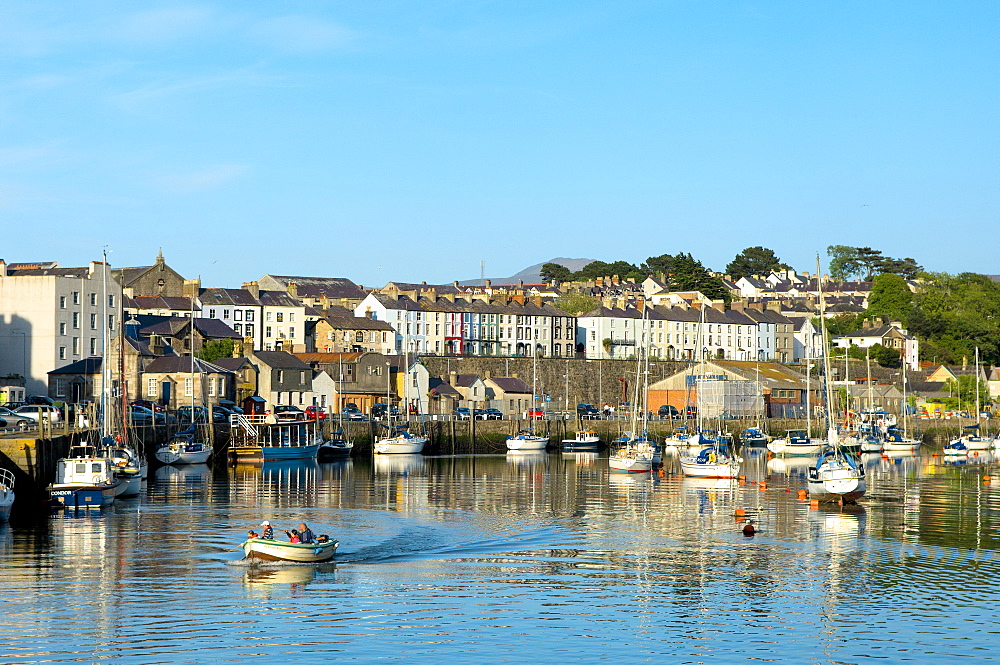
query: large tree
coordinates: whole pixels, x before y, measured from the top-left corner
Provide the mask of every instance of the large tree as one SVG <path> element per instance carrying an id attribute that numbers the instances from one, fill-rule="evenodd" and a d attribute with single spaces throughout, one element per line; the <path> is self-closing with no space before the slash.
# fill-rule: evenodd
<path id="1" fill-rule="evenodd" d="M 559 282 L 567 281 L 571 278 L 572 272 L 569 268 L 560 264 L 552 262 L 548 262 L 543 264 L 540 270 L 540 276 L 543 281 L 547 283 L 552 281 Z"/>
<path id="2" fill-rule="evenodd" d="M 724 300 L 728 303 L 731 299 L 731 295 L 720 277 L 714 275 L 689 253 L 682 253 L 675 255 L 666 254 L 655 257 L 649 257 L 641 266 L 643 270 L 652 274 L 659 273 L 665 273 L 669 289 L 673 291 L 699 291 L 706 296 L 715 300 Z"/>
<path id="3" fill-rule="evenodd" d="M 207 362 L 213 362 L 218 359 L 232 357 L 235 346 L 233 339 L 218 339 L 205 342 L 198 354 L 198 357 Z"/>
<path id="4" fill-rule="evenodd" d="M 878 274 L 895 274 L 908 279 L 913 279 L 918 273 L 922 271 L 922 267 L 912 258 L 897 259 L 885 256 L 881 250 L 876 250 L 869 247 L 855 247 L 840 245 L 832 245 L 827 248 L 827 253 L 831 258 L 829 265 L 830 276 L 838 280 L 848 280 L 852 277 L 866 281 L 870 281 Z"/>
<path id="5" fill-rule="evenodd" d="M 789 267 L 782 263 L 772 250 L 761 246 L 746 248 L 734 257 L 733 261 L 726 266 L 726 273 L 735 281 L 742 278 L 756 275 L 765 276 L 774 271 Z"/>
<path id="6" fill-rule="evenodd" d="M 632 279 L 642 279 L 644 276 L 638 267 L 625 261 L 618 260 L 612 263 L 608 263 L 601 261 L 593 261 L 580 270 L 573 274 L 573 279 L 578 280 L 593 280 L 602 277 L 609 277 L 617 275 L 621 280 Z"/>
<path id="7" fill-rule="evenodd" d="M 881 274 L 874 278 L 871 292 L 870 292 L 867 312 L 870 317 L 885 316 L 891 320 L 905 322 L 912 307 L 912 294 L 906 282 L 901 276 L 894 274 Z"/>

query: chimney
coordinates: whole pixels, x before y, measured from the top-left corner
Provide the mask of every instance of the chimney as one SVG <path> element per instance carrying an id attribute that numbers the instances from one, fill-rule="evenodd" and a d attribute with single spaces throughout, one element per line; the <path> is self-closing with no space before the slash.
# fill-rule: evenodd
<path id="1" fill-rule="evenodd" d="M 604 285 L 604 278 L 602 277 L 597 277 L 595 281 L 595 286 L 599 286 L 603 287 Z"/>
<path id="2" fill-rule="evenodd" d="M 646 305 L 646 301 L 644 297 L 638 297 L 636 301 L 636 309 L 640 312 L 644 312 Z"/>
<path id="3" fill-rule="evenodd" d="M 768 310 L 780 313 L 781 311 L 781 303 L 777 301 L 769 301 L 767 304 L 767 308 Z"/>
<path id="4" fill-rule="evenodd" d="M 486 279 L 485 282 L 485 286 L 488 288 L 492 286 L 491 280 L 490 279 Z"/>
<path id="5" fill-rule="evenodd" d="M 371 309 L 370 306 L 366 307 L 364 315 L 366 319 L 372 319 L 374 318 L 374 314 Z"/>
<path id="6" fill-rule="evenodd" d="M 518 289 L 522 289 L 523 291 L 523 287 L 524 285 L 523 280 L 519 279 L 517 285 Z"/>
<path id="7" fill-rule="evenodd" d="M 201 286 L 200 278 L 196 278 L 191 280 L 184 280 L 182 290 L 183 296 L 193 300 L 198 298 Z"/>
<path id="8" fill-rule="evenodd" d="M 253 298 L 258 299 L 260 295 L 259 283 L 255 281 L 250 282 L 246 282 L 242 283 L 242 289 L 247 291 L 251 294 Z"/>
<path id="9" fill-rule="evenodd" d="M 534 296 L 531 296 L 531 301 L 538 307 L 542 307 L 542 297 L 538 295 Z"/>
<path id="10" fill-rule="evenodd" d="M 725 311 L 725 302 L 723 301 L 719 301 L 717 302 L 713 302 L 711 306 L 718 311 L 723 312 Z"/>
<path id="11" fill-rule="evenodd" d="M 95 261 L 91 261 L 89 265 L 89 269 L 88 274 L 89 276 L 93 276 L 97 270 L 97 266 L 102 264 L 101 262 Z"/>
<path id="12" fill-rule="evenodd" d="M 483 375 L 484 375 L 484 379 L 488 379 L 492 378 L 492 371 L 490 370 L 484 370 Z"/>
<path id="13" fill-rule="evenodd" d="M 0 277 L 7 277 L 7 265 L 5 261 L 6 260 L 0 259 Z"/>
<path id="14" fill-rule="evenodd" d="M 620 280 L 619 275 L 616 274 L 611 277 L 611 284 L 616 285 L 620 284 Z"/>
<path id="15" fill-rule="evenodd" d="M 298 285 L 295 283 L 289 283 L 286 290 L 289 295 L 294 298 L 298 300 Z"/>
<path id="16" fill-rule="evenodd" d="M 521 305 L 524 305 L 525 301 L 525 297 L 522 292 L 521 294 L 515 294 L 511 296 L 511 299 Z"/>
<path id="17" fill-rule="evenodd" d="M 745 308 L 745 303 L 741 301 L 731 303 L 731 309 L 738 312 L 744 312 L 746 307 Z"/>
<path id="18" fill-rule="evenodd" d="M 449 384 L 453 387 L 456 385 L 457 381 L 457 372 L 455 371 L 450 371 L 449 376 Z"/>

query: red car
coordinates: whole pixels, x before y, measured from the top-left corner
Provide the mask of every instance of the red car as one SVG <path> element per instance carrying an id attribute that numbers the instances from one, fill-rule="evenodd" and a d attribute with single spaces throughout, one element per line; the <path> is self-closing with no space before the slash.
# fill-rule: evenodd
<path id="1" fill-rule="evenodd" d="M 540 409 L 530 409 L 528 412 L 528 418 L 532 420 L 540 420 L 544 419 L 544 411 Z"/>
<path id="2" fill-rule="evenodd" d="M 326 410 L 322 407 L 314 406 L 308 406 L 305 410 L 306 417 L 309 419 L 319 420 L 321 421 L 327 419 L 327 414 Z"/>

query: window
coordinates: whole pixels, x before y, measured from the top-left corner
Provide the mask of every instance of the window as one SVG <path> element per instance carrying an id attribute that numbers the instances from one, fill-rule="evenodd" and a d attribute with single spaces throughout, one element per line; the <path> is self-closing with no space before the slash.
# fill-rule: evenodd
<path id="1" fill-rule="evenodd" d="M 113 294 L 109 294 L 111 295 L 108 295 L 108 307 L 110 308 L 114 308 L 115 306 L 114 301 L 115 303 L 115 297 Z"/>
<path id="2" fill-rule="evenodd" d="M 72 353 L 77 356 L 80 352 L 80 337 L 72 337 Z"/>
<path id="3" fill-rule="evenodd" d="M 95 331 L 98 327 L 98 315 L 95 313 L 90 313 L 90 328 Z"/>
<path id="4" fill-rule="evenodd" d="M 147 378 L 147 397 L 157 397 L 158 393 L 158 382 L 156 378 Z"/>
<path id="5" fill-rule="evenodd" d="M 242 320 L 243 316 L 243 311 L 238 309 L 233 311 L 234 320 L 238 321 Z M 250 320 L 249 318 L 246 320 Z"/>
<path id="6" fill-rule="evenodd" d="M 79 305 L 80 303 L 80 293 L 75 291 L 73 292 L 72 293 L 72 301 L 74 305 Z"/>
<path id="7" fill-rule="evenodd" d="M 289 330 L 289 338 L 294 338 L 295 336 L 295 329 L 294 327 L 290 327 Z"/>
<path id="8" fill-rule="evenodd" d="M 214 379 L 208 378 L 208 394 L 211 398 L 215 396 L 215 384 Z"/>
<path id="9" fill-rule="evenodd" d="M 272 313 L 271 311 L 267 311 L 266 313 L 265 311 L 265 321 L 272 321 Z"/>
<path id="10" fill-rule="evenodd" d="M 193 395 L 193 377 L 185 377 L 184 382 L 184 394 L 189 397 Z"/>
<path id="11" fill-rule="evenodd" d="M 277 312 L 276 315 L 276 322 L 283 322 L 284 318 L 284 313 L 282 312 Z"/>
<path id="12" fill-rule="evenodd" d="M 245 336 L 249 337 L 253 337 L 254 335 L 254 325 L 252 324 L 246 324 L 244 331 Z"/>
<path id="13" fill-rule="evenodd" d="M 113 314 L 109 314 L 111 315 L 108 315 L 108 325 L 109 329 L 114 329 L 115 316 Z"/>
<path id="14" fill-rule="evenodd" d="M 225 396 L 226 388 L 226 381 L 225 377 L 218 377 L 218 395 L 221 397 Z"/>
<path id="15" fill-rule="evenodd" d="M 64 397 L 66 394 L 66 380 L 62 378 L 57 378 L 55 387 L 56 391 L 56 397 Z"/>
<path id="16" fill-rule="evenodd" d="M 64 296 L 60 296 L 59 299 L 59 308 L 61 309 L 65 309 L 66 307 L 66 297 Z"/>
<path id="17" fill-rule="evenodd" d="M 305 371 L 300 371 L 300 375 L 299 382 L 304 385 L 306 381 Z"/>
<path id="18" fill-rule="evenodd" d="M 90 293 L 89 295 L 89 299 L 90 305 L 96 307 L 97 305 L 97 294 L 95 293 Z"/>
<path id="19" fill-rule="evenodd" d="M 67 324 L 64 322 L 60 322 L 59 325 L 59 334 L 64 337 L 67 333 Z"/>
<path id="20" fill-rule="evenodd" d="M 245 313 L 245 320 L 248 321 L 254 321 L 254 311 L 252 310 L 247 310 Z"/>
<path id="21" fill-rule="evenodd" d="M 224 310 L 223 311 L 223 319 L 229 319 L 230 317 L 230 310 L 226 309 Z"/>
<path id="22" fill-rule="evenodd" d="M 293 322 L 297 319 L 295 319 L 295 314 L 294 312 L 290 312 L 289 315 L 289 322 Z"/>
<path id="23" fill-rule="evenodd" d="M 242 324 L 236 323 L 235 323 L 233 327 L 234 327 L 234 331 L 238 334 L 242 334 Z"/>
<path id="24" fill-rule="evenodd" d="M 270 326 L 266 326 L 265 329 L 265 337 L 269 337 L 268 338 L 272 337 L 272 327 Z"/>
<path id="25" fill-rule="evenodd" d="M 91 356 L 97 355 L 97 338 L 90 338 L 90 350 L 89 352 Z"/>
<path id="26" fill-rule="evenodd" d="M 216 311 L 214 308 L 210 308 L 212 309 L 209 309 L 209 317 L 207 318 L 216 318 Z"/>
<path id="27" fill-rule="evenodd" d="M 72 317 L 72 326 L 75 330 L 80 328 L 80 312 L 73 312 Z"/>
<path id="28" fill-rule="evenodd" d="M 284 380 L 284 375 L 283 370 L 278 370 L 277 377 L 277 379 L 278 383 L 282 383 Z"/>

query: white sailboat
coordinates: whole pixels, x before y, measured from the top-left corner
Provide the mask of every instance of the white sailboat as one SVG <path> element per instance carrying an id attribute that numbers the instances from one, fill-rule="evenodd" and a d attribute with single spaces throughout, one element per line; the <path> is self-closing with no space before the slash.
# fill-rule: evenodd
<path id="1" fill-rule="evenodd" d="M 807 480 L 808 490 L 811 498 L 820 501 L 854 501 L 864 495 L 866 490 L 864 467 L 854 456 L 840 449 L 838 433 L 831 417 L 833 406 L 833 396 L 830 378 L 829 355 L 825 321 L 825 301 L 822 289 L 822 275 L 817 255 L 817 294 L 819 301 L 821 332 L 823 347 L 823 368 L 826 406 L 827 442 L 830 448 L 821 455 L 814 466 L 809 466 Z"/>
<path id="2" fill-rule="evenodd" d="M 678 456 L 682 472 L 685 476 L 701 478 L 733 478 L 737 476 L 742 459 L 733 452 L 730 437 L 718 435 L 714 437 L 707 436 L 702 426 L 704 415 L 702 392 L 704 388 L 704 380 L 697 390 L 698 400 L 698 432 L 689 439 L 689 451 Z M 705 317 L 705 306 L 703 303 L 696 345 L 703 364 L 706 350 L 702 349 L 702 335 Z M 692 451 L 691 446 L 697 446 Z"/>
<path id="3" fill-rule="evenodd" d="M 976 394 L 976 424 L 963 427 L 963 432 L 958 438 L 951 440 L 944 450 L 945 454 L 964 454 L 968 451 L 982 451 L 990 449 L 993 444 L 993 440 L 981 434 L 980 411 L 981 411 L 979 381 L 979 350 L 977 346 L 975 350 Z"/>
<path id="4" fill-rule="evenodd" d="M 409 423 L 394 425 L 380 423 L 380 426 L 388 430 L 388 435 L 377 439 L 373 447 L 375 454 L 421 454 L 428 440 L 425 436 L 414 434 L 409 431 Z M 387 382 L 386 403 L 386 417 L 387 421 L 392 417 L 390 407 L 391 403 L 390 392 Z M 404 372 L 403 387 L 403 407 L 408 411 L 406 400 L 407 383 Z M 403 366 L 407 366 L 408 356 L 404 355 Z"/>
<path id="5" fill-rule="evenodd" d="M 184 430 L 176 432 L 170 440 L 158 448 L 154 455 L 159 462 L 172 465 L 195 464 L 205 464 L 211 456 L 213 451 L 212 443 L 204 441 L 204 433 L 199 431 L 197 423 L 195 403 L 195 363 L 194 352 L 195 330 L 193 309 L 194 299 L 192 295 L 189 323 L 190 327 L 189 338 L 191 385 L 191 422 L 189 427 Z M 213 418 L 212 409 L 207 408 L 207 418 Z"/>
<path id="6" fill-rule="evenodd" d="M 647 311 L 644 306 L 641 331 L 637 348 L 637 357 L 636 378 L 631 417 L 632 429 L 613 441 L 613 449 L 609 459 L 609 470 L 613 472 L 636 473 L 650 472 L 659 459 L 659 446 L 647 437 L 648 361 L 648 343 L 646 326 L 647 318 Z M 641 422 L 641 434 L 637 434 L 637 426 Z"/>
<path id="7" fill-rule="evenodd" d="M 540 436 L 530 429 L 522 429 L 516 434 L 507 436 L 505 443 L 508 451 L 529 451 L 536 452 L 545 450 L 549 442 L 549 437 Z M 532 359 L 533 359 L 532 368 L 532 409 L 533 411 L 537 393 L 537 349 L 533 348 Z"/>
<path id="8" fill-rule="evenodd" d="M 805 430 L 797 429 L 787 430 L 783 437 L 777 438 L 768 443 L 766 447 L 771 453 L 781 455 L 813 455 L 821 451 L 826 443 L 820 440 L 813 440 L 811 436 L 811 417 L 812 413 L 811 396 L 811 378 L 812 358 L 806 358 L 806 414 L 807 426 Z"/>

